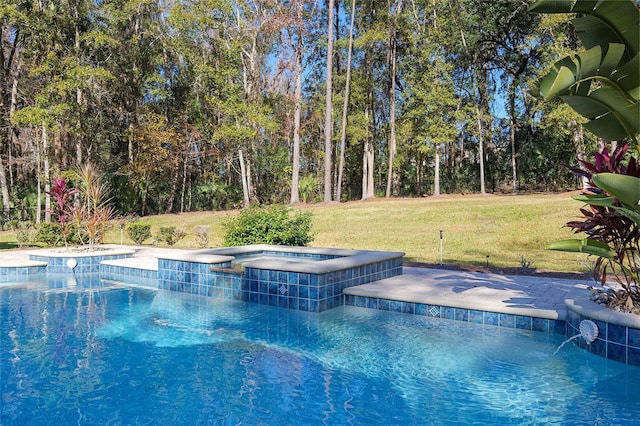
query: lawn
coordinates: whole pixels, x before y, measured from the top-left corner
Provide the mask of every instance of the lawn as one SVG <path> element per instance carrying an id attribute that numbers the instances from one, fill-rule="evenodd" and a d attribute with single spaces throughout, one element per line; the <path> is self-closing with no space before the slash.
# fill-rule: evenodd
<path id="1" fill-rule="evenodd" d="M 500 195 L 463 195 L 405 199 L 380 199 L 362 202 L 305 205 L 295 208 L 312 212 L 315 238 L 311 246 L 326 247 L 404 251 L 408 261 L 434 263 L 440 262 L 440 230 L 443 230 L 443 263 L 489 265 L 497 267 L 519 267 L 524 262 L 543 270 L 566 271 L 585 271 L 589 260 L 583 255 L 546 251 L 545 247 L 552 241 L 571 237 L 572 233 L 562 225 L 578 217 L 580 204 L 565 194 Z M 238 212 L 198 212 L 191 213 L 151 216 L 140 219 L 151 223 L 154 234 L 160 227 L 173 226 L 184 228 L 188 235 L 177 243 L 175 247 L 198 248 L 194 226 L 209 226 L 211 230 L 209 247 L 220 246 L 223 240 L 224 222 Z M 0 248 L 16 247 L 15 232 L 5 231 L 0 234 Z M 105 243 L 120 243 L 120 229 L 117 224 L 106 234 Z M 125 235 L 124 244 L 133 244 Z"/>

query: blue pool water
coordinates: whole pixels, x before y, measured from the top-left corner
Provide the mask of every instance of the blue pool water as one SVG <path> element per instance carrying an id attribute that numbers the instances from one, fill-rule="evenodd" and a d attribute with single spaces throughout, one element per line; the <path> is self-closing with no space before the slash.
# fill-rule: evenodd
<path id="1" fill-rule="evenodd" d="M 0 286 L 0 425 L 80 424 L 177 424 L 360 425 L 383 424 L 586 424 L 608 425 L 635 424 L 640 418 L 640 368 L 605 360 L 569 344 L 556 356 L 551 355 L 566 336 L 502 328 L 345 306 L 321 314 L 94 281 L 91 285 L 38 283 Z"/>

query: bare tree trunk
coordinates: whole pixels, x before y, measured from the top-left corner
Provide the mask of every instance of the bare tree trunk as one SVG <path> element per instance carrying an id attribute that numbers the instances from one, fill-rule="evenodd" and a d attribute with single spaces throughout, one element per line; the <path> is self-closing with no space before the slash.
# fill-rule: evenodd
<path id="1" fill-rule="evenodd" d="M 353 35 L 355 16 L 355 11 L 356 1 L 352 0 L 352 5 L 350 26 L 349 35 L 349 42 L 347 64 L 347 69 L 343 107 L 341 127 L 340 156 L 336 194 L 336 201 L 341 202 L 341 197 L 345 159 L 346 132 L 349 97 L 349 91 L 351 75 L 351 66 L 353 43 Z"/>
<path id="2" fill-rule="evenodd" d="M 333 128 L 332 109 L 332 83 L 333 61 L 333 36 L 334 14 L 334 0 L 329 0 L 328 11 L 329 15 L 328 20 L 328 34 L 326 74 L 326 88 L 325 136 L 324 183 L 324 202 L 331 202 L 331 175 L 332 153 L 332 132 Z"/>
<path id="3" fill-rule="evenodd" d="M 185 158 L 183 164 L 182 186 L 181 190 L 180 205 L 180 211 L 181 213 L 185 211 L 184 208 L 184 204 L 187 180 L 187 172 L 188 160 L 189 159 Z"/>
<path id="4" fill-rule="evenodd" d="M 300 154 L 300 137 L 301 119 L 302 97 L 302 59 L 303 41 L 301 30 L 298 34 L 298 48 L 296 52 L 296 76 L 294 94 L 294 100 L 295 104 L 294 111 L 293 152 L 292 155 L 292 174 L 291 197 L 291 204 L 296 204 L 300 202 L 299 197 L 299 184 Z"/>
<path id="5" fill-rule="evenodd" d="M 440 196 L 440 163 L 439 144 L 435 144 L 435 168 L 434 175 L 435 173 L 434 182 L 434 191 L 433 195 L 436 196 Z"/>
<path id="6" fill-rule="evenodd" d="M 570 120 L 569 126 L 572 132 L 572 139 L 577 158 L 579 160 L 586 160 L 586 155 L 585 151 L 583 127 L 575 120 Z M 581 187 L 584 191 L 588 189 L 588 180 L 586 177 L 582 177 L 581 182 Z"/>
<path id="7" fill-rule="evenodd" d="M 402 8 L 402 1 L 400 1 L 397 6 L 394 16 L 394 22 L 390 33 L 389 42 L 390 81 L 389 94 L 390 110 L 389 114 L 390 132 L 389 137 L 387 182 L 386 191 L 386 198 L 391 197 L 392 187 L 395 181 L 393 166 L 397 149 L 396 144 L 395 114 L 396 92 L 396 72 L 397 52 L 396 27 L 397 18 Z"/>
<path id="8" fill-rule="evenodd" d="M 516 156 L 516 130 L 515 93 L 515 89 L 511 89 L 509 94 L 510 122 L 510 135 L 511 151 L 512 173 L 512 177 L 513 193 L 517 193 L 518 191 L 517 169 Z"/>
<path id="9" fill-rule="evenodd" d="M 82 164 L 82 140 L 83 138 L 81 124 L 82 126 L 81 116 L 83 92 L 81 87 L 76 87 L 76 100 L 78 109 L 76 127 L 77 125 L 76 142 L 76 164 L 79 168 Z M 79 22 L 79 13 L 77 2 L 74 8 L 75 28 L 75 43 L 74 43 L 76 55 L 76 60 L 80 62 L 80 45 Z"/>
<path id="10" fill-rule="evenodd" d="M 248 183 L 243 154 L 242 150 L 240 148 L 239 153 L 239 157 L 241 172 L 241 176 L 243 192 L 243 207 L 246 208 L 250 206 Z"/>
<path id="11" fill-rule="evenodd" d="M 6 172 L 4 162 L 0 156 L 0 184 L 2 196 L 3 204 L 3 223 L 9 222 L 10 217 L 10 210 L 9 193 L 6 176 Z"/>
<path id="12" fill-rule="evenodd" d="M 486 194 L 485 186 L 485 182 L 484 157 L 484 146 L 483 137 L 484 131 L 482 122 L 482 118 L 479 105 L 476 103 L 477 124 L 478 130 L 479 159 L 480 175 L 480 192 L 482 195 Z"/>
<path id="13" fill-rule="evenodd" d="M 42 143 L 43 161 L 43 165 L 45 196 L 45 223 L 51 223 L 51 207 L 50 184 L 50 172 L 49 155 L 48 138 L 47 131 L 44 121 L 42 124 Z"/>

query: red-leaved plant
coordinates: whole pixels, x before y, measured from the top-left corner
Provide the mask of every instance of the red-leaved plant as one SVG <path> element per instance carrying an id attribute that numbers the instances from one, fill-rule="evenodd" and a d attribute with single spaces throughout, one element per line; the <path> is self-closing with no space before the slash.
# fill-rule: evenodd
<path id="1" fill-rule="evenodd" d="M 68 225 L 73 214 L 73 197 L 78 191 L 72 187 L 68 186 L 65 178 L 54 178 L 54 183 L 50 191 L 47 192 L 55 202 L 55 207 L 51 210 L 51 214 L 55 217 L 56 221 L 60 224 L 65 246 L 67 245 Z"/>
<path id="2" fill-rule="evenodd" d="M 587 239 L 580 242 L 576 239 L 553 243 L 549 248 L 564 251 L 578 251 L 597 255 L 594 267 L 594 278 L 604 285 L 610 277 L 620 284 L 620 290 L 613 292 L 614 298 L 609 302 L 629 312 L 640 306 L 640 289 L 638 281 L 640 254 L 640 225 L 638 221 L 637 205 L 633 206 L 635 200 L 626 205 L 618 199 L 619 195 L 603 189 L 603 184 L 594 183 L 595 177 L 609 174 L 629 176 L 629 184 L 624 188 L 625 192 L 634 191 L 628 185 L 640 187 L 640 168 L 635 158 L 630 155 L 626 166 L 623 162 L 628 149 L 628 143 L 614 148 L 610 155 L 607 149 L 595 154 L 595 162 L 580 161 L 582 168 L 570 168 L 576 175 L 588 179 L 588 190 L 581 195 L 573 198 L 587 203 L 581 210 L 584 220 L 569 221 L 566 225 L 576 233 L 586 233 Z"/>

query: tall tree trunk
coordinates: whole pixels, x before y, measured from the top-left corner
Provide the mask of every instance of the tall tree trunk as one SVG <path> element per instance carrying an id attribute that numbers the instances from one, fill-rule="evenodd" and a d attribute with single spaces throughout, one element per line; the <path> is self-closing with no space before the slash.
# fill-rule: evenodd
<path id="1" fill-rule="evenodd" d="M 248 208 L 250 204 L 249 193 L 247 174 L 244 161 L 243 151 L 240 148 L 239 153 L 239 157 L 241 172 L 241 176 L 243 192 L 243 207 Z"/>
<path id="2" fill-rule="evenodd" d="M 477 117 L 478 144 L 479 156 L 480 180 L 480 192 L 482 195 L 486 194 L 485 185 L 485 179 L 484 156 L 484 141 L 483 143 L 484 132 L 481 112 L 480 107 L 478 104 L 475 105 Z"/>
<path id="3" fill-rule="evenodd" d="M 82 141 L 83 137 L 82 132 L 82 120 L 81 116 L 83 93 L 81 87 L 76 87 L 76 101 L 78 110 L 76 122 L 76 164 L 79 168 L 82 164 Z M 79 2 L 76 2 L 74 9 L 74 13 L 75 25 L 74 23 L 75 37 L 74 44 L 77 64 L 80 64 L 80 41 L 79 18 Z"/>
<path id="4" fill-rule="evenodd" d="M 333 62 L 333 37 L 334 15 L 334 0 L 329 0 L 328 11 L 328 37 L 326 65 L 326 100 L 325 105 L 326 109 L 325 116 L 325 132 L 324 185 L 324 202 L 331 202 L 331 176 L 332 154 L 332 131 L 333 127 L 332 110 L 332 84 Z"/>
<path id="5" fill-rule="evenodd" d="M 187 174 L 188 162 L 188 158 L 185 158 L 183 164 L 182 186 L 181 190 L 180 205 L 180 211 L 181 213 L 185 211 L 184 206 L 185 196 L 187 185 Z"/>
<path id="6" fill-rule="evenodd" d="M 512 177 L 513 193 L 517 193 L 518 191 L 517 169 L 516 156 L 516 122 L 515 99 L 515 88 L 511 88 L 509 92 L 510 133 L 511 153 Z"/>
<path id="7" fill-rule="evenodd" d="M 389 57 L 390 73 L 389 100 L 390 104 L 389 119 L 390 129 L 388 147 L 388 169 L 387 173 L 386 198 L 391 197 L 392 189 L 396 180 L 394 173 L 393 164 L 395 160 L 396 150 L 396 131 L 395 126 L 396 122 L 395 117 L 396 91 L 396 73 L 397 51 L 397 35 L 396 30 L 397 18 L 402 8 L 402 0 L 400 0 L 398 3 L 389 37 Z"/>
<path id="8" fill-rule="evenodd" d="M 3 223 L 9 222 L 10 216 L 10 210 L 9 193 L 6 176 L 6 171 L 4 162 L 1 155 L 0 157 L 0 185 L 3 203 Z"/>
<path id="9" fill-rule="evenodd" d="M 481 82 L 484 81 L 475 59 L 474 62 L 471 66 L 472 70 L 472 75 L 475 81 L 473 81 L 474 85 L 473 92 L 476 99 L 475 105 L 476 115 L 477 133 L 479 156 L 479 162 L 480 174 L 479 178 L 480 182 L 480 192 L 482 195 L 486 194 L 485 185 L 484 149 L 484 141 L 483 143 L 484 134 L 483 117 L 481 108 L 486 95 L 485 91 L 481 87 Z M 465 35 L 463 30 L 461 30 L 461 38 L 463 46 L 468 55 L 469 51 L 466 41 Z"/>
<path id="10" fill-rule="evenodd" d="M 303 40 L 302 31 L 298 31 L 298 48 L 296 52 L 296 68 L 294 96 L 294 119 L 292 165 L 291 203 L 295 204 L 299 203 L 299 183 L 300 153 L 300 136 L 301 120 L 302 98 L 302 52 L 304 45 Z"/>
<path id="11" fill-rule="evenodd" d="M 362 194 L 362 200 L 365 200 L 375 198 L 374 167 L 374 150 L 372 134 L 369 131 L 364 143 L 363 158 Z M 369 122 L 370 110 L 368 105 L 365 109 L 365 119 L 368 124 Z M 371 92 L 369 96 L 372 96 Z"/>
<path id="12" fill-rule="evenodd" d="M 50 184 L 50 174 L 49 153 L 47 128 L 43 121 L 42 126 L 42 141 L 43 163 L 43 167 L 45 195 L 45 223 L 51 223 L 51 207 Z"/>
<path id="13" fill-rule="evenodd" d="M 440 196 L 440 158 L 439 149 L 440 145 L 436 143 L 435 148 L 435 158 L 434 163 L 435 161 L 434 182 L 434 191 L 433 195 L 436 196 Z"/>
<path id="14" fill-rule="evenodd" d="M 577 158 L 579 160 L 586 160 L 586 155 L 585 151 L 583 127 L 575 120 L 570 120 L 569 126 L 572 132 L 572 139 Z M 581 182 L 581 186 L 583 190 L 588 190 L 588 180 L 586 177 L 582 177 Z"/>
<path id="15" fill-rule="evenodd" d="M 338 178 L 336 190 L 336 201 L 340 202 L 342 189 L 345 158 L 346 140 L 346 133 L 348 109 L 349 97 L 349 91 L 351 75 L 351 64 L 353 44 L 353 35 L 355 16 L 355 11 L 356 1 L 352 0 L 351 19 L 349 33 L 349 40 L 347 66 L 345 88 L 342 116 L 341 129 L 340 152 L 340 157 L 338 173 Z"/>

